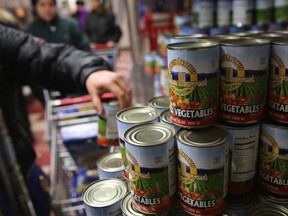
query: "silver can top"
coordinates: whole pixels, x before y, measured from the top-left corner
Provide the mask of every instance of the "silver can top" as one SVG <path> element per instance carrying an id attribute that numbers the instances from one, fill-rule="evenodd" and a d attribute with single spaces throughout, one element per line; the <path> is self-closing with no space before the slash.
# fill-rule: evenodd
<path id="1" fill-rule="evenodd" d="M 143 123 L 152 121 L 156 119 L 160 116 L 160 113 L 155 109 L 151 107 L 141 106 L 136 106 L 138 107 L 133 107 L 124 109 L 118 112 L 116 116 L 118 121 L 126 123 L 136 124 L 139 123 Z"/>
<path id="2" fill-rule="evenodd" d="M 268 192 L 264 190 L 260 190 L 262 191 L 259 191 L 259 195 L 258 196 L 263 199 L 268 200 L 266 201 L 281 205 L 288 205 L 288 197 L 286 196 L 273 194 Z"/>
<path id="3" fill-rule="evenodd" d="M 172 123 L 170 116 L 170 112 L 168 108 L 167 110 L 163 111 L 160 116 L 160 119 L 164 122 L 169 124 L 173 124 Z"/>
<path id="4" fill-rule="evenodd" d="M 91 207 L 101 208 L 102 207 L 107 207 L 113 205 L 123 199 L 123 198 L 127 192 L 127 188 L 125 183 L 122 181 L 118 179 L 106 179 L 104 180 L 100 180 L 92 183 L 83 191 L 82 196 L 83 202 L 87 205 Z"/>
<path id="5" fill-rule="evenodd" d="M 220 45 L 223 46 L 243 47 L 248 46 L 256 46 L 269 45 L 271 43 L 270 40 L 254 38 L 239 38 L 241 39 L 228 40 L 224 40 L 220 42 Z"/>
<path id="6" fill-rule="evenodd" d="M 195 130 L 188 129 L 184 128 L 178 130 L 176 137 L 178 141 L 186 145 L 198 147 L 208 147 L 220 145 L 227 142 L 230 138 L 230 136 L 228 132 L 224 129 L 220 127 L 212 126 L 213 127 L 203 129 Z"/>
<path id="7" fill-rule="evenodd" d="M 281 45 L 286 46 L 288 45 L 288 38 L 281 38 L 283 39 L 278 39 L 273 41 L 272 44 L 275 45 L 273 44 L 277 45 Z"/>
<path id="8" fill-rule="evenodd" d="M 168 44 L 167 47 L 168 50 L 181 50 L 179 51 L 188 50 L 199 50 L 211 48 L 216 47 L 219 45 L 217 42 L 211 41 L 198 41 L 196 42 L 188 42 L 178 43 Z"/>
<path id="9" fill-rule="evenodd" d="M 122 170 L 123 169 L 122 164 L 121 154 L 120 152 L 116 152 L 114 153 L 109 153 L 105 154 L 98 159 L 97 161 L 97 165 L 98 169 L 100 169 L 106 172 L 118 172 Z"/>
<path id="10" fill-rule="evenodd" d="M 288 214 L 288 209 L 284 207 L 279 205 L 267 204 L 258 204 L 250 209 L 248 213 L 249 216 L 287 216 Z"/>
<path id="11" fill-rule="evenodd" d="M 127 130 L 124 135 L 125 141 L 126 142 L 132 145 L 140 146 L 143 147 L 159 145 L 163 144 L 167 142 L 172 139 L 175 135 L 175 130 L 172 126 L 162 123 L 145 123 L 147 124 L 142 124 L 134 126 Z"/>
<path id="12" fill-rule="evenodd" d="M 160 97 L 155 97 L 149 100 L 149 106 L 150 106 L 157 109 L 158 108 L 169 108 L 169 97 L 165 96 L 158 96 Z"/>
<path id="13" fill-rule="evenodd" d="M 210 41 L 219 42 L 225 40 L 230 40 L 237 39 L 241 38 L 239 36 L 231 35 L 211 35 L 213 36 L 209 36 L 201 38 L 202 40 L 206 40 Z"/>

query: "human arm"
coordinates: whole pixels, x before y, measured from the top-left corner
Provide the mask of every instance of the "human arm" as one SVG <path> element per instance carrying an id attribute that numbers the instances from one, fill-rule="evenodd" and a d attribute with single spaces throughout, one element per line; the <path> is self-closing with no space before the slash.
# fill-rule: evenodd
<path id="1" fill-rule="evenodd" d="M 121 91 L 113 86 L 122 86 L 117 80 L 119 75 L 112 75 L 112 72 L 109 72 L 110 67 L 103 59 L 88 53 L 80 51 L 69 45 L 61 45 L 41 43 L 39 39 L 19 31 L 14 30 L 0 25 L 0 64 L 4 69 L 5 75 L 10 82 L 16 84 L 38 84 L 43 87 L 49 89 L 56 89 L 62 92 L 71 93 L 88 90 L 88 92 L 97 93 L 97 95 L 92 95 L 93 102 L 98 101 L 97 98 L 103 90 L 110 90 L 118 96 L 122 108 L 131 104 L 131 91 L 127 82 L 120 80 L 127 87 L 124 89 L 125 99 Z M 95 107 L 101 112 L 102 107 L 94 103 Z M 89 80 L 89 88 L 86 89 L 88 80 Z M 109 77 L 110 81 L 106 78 L 103 81 L 103 77 Z M 93 88 L 97 90 L 92 91 Z"/>

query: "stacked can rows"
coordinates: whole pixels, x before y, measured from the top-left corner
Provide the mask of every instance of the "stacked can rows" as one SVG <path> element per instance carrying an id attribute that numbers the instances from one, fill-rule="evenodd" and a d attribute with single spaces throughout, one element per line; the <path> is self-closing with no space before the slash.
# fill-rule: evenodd
<path id="1" fill-rule="evenodd" d="M 192 24 L 194 28 L 207 28 L 216 27 L 220 28 L 223 27 L 235 26 L 239 27 L 255 25 L 261 26 L 262 25 L 267 25 L 271 23 L 287 23 L 288 19 L 286 11 L 288 7 L 288 2 L 281 0 L 215 0 L 196 0 L 194 2 L 193 9 Z"/>
<path id="2" fill-rule="evenodd" d="M 270 61 L 270 41 L 263 39 L 251 39 L 253 38 L 224 40 L 219 38 L 191 43 L 177 43 L 168 45 L 168 64 L 170 91 L 170 112 L 173 123 L 183 127 L 198 128 L 207 127 L 216 123 L 217 118 L 221 119 L 220 124 L 229 132 L 232 139 L 229 143 L 229 174 L 228 193 L 233 194 L 239 194 L 251 191 L 255 184 L 256 165 L 260 126 L 258 123 L 264 118 L 265 108 L 269 60 L 271 67 L 269 74 L 268 112 L 271 119 L 287 124 L 285 108 L 287 105 L 285 85 L 287 78 L 285 63 L 287 48 L 287 40 L 283 39 L 274 41 L 272 45 L 272 52 Z M 263 188 L 275 194 L 287 195 L 286 189 L 287 185 L 287 164 L 287 148 L 282 140 L 287 136 L 288 128 L 275 122 L 269 123 L 265 122 L 262 126 L 259 148 L 259 179 Z M 221 57 L 218 56 L 218 48 L 220 48 Z M 221 41 L 219 46 L 214 41 Z M 193 130 L 197 135 L 200 131 Z M 218 93 L 218 79 L 219 81 L 219 96 Z M 218 61 L 220 66 L 218 73 Z M 196 193 L 190 193 L 191 197 Z M 280 73 L 279 67 L 283 68 Z M 217 116 L 217 109 L 220 110 Z M 191 213 L 195 212 L 187 210 Z"/>

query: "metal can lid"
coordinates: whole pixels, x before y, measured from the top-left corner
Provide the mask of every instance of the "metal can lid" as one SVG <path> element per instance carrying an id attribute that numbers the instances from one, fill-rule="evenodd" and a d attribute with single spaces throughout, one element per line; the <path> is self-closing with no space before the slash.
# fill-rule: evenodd
<path id="1" fill-rule="evenodd" d="M 164 111 L 163 111 L 160 116 L 160 117 L 162 121 L 167 123 L 172 124 L 172 122 L 170 116 L 170 110 L 168 109 Z"/>
<path id="2" fill-rule="evenodd" d="M 149 104 L 151 107 L 158 108 L 169 108 L 169 97 L 165 96 L 158 96 L 160 97 L 155 97 L 149 100 Z"/>
<path id="3" fill-rule="evenodd" d="M 275 40 L 271 43 L 273 44 L 278 45 L 286 45 L 287 47 L 288 43 L 288 38 L 282 38 L 280 39 Z"/>
<path id="4" fill-rule="evenodd" d="M 242 37 L 250 36 L 252 34 L 248 32 L 234 32 L 236 33 L 231 33 L 231 35 Z"/>
<path id="5" fill-rule="evenodd" d="M 197 50 L 210 48 L 215 47 L 219 45 L 217 42 L 207 41 L 200 41 L 196 42 L 191 42 L 175 43 L 169 44 L 167 45 L 167 49 L 172 50 L 182 50 L 180 51 L 187 50 Z"/>
<path id="6" fill-rule="evenodd" d="M 248 46 L 256 46 L 269 45 L 271 43 L 270 40 L 254 38 L 243 38 L 239 39 L 229 40 L 224 40 L 220 42 L 220 45 L 223 46 L 233 46 L 237 47 Z"/>
<path id="7" fill-rule="evenodd" d="M 178 141 L 186 145 L 200 147 L 207 147 L 220 145 L 228 141 L 230 138 L 228 131 L 220 127 L 215 126 L 211 126 L 213 127 L 203 129 L 195 130 L 187 129 L 185 128 L 179 129 L 176 136 Z"/>
<path id="8" fill-rule="evenodd" d="M 205 34 L 192 34 L 190 35 L 177 35 L 171 38 L 176 39 L 185 39 L 188 38 L 186 39 L 193 38 L 200 38 L 208 36 Z"/>
<path id="9" fill-rule="evenodd" d="M 239 36 L 231 35 L 214 35 L 210 36 L 200 38 L 203 40 L 208 40 L 218 42 L 225 40 L 230 40 L 237 39 L 241 38 Z"/>
<path id="10" fill-rule="evenodd" d="M 126 123 L 143 123 L 151 121 L 158 118 L 160 115 L 158 111 L 155 108 L 143 106 L 136 106 L 138 107 L 133 107 L 124 109 L 118 112 L 116 116 L 119 121 Z"/>
<path id="11" fill-rule="evenodd" d="M 269 39 L 282 38 L 283 36 L 284 35 L 279 33 L 275 33 L 265 32 L 267 33 L 258 34 L 260 35 L 256 35 L 254 36 L 260 38 L 265 39 Z"/>
<path id="12" fill-rule="evenodd" d="M 86 189 L 83 191 L 82 196 L 83 202 L 87 205 L 91 207 L 107 207 L 113 205 L 118 202 L 120 202 L 127 192 L 127 188 L 125 183 L 122 181 L 118 179 L 107 179 L 103 180 L 99 180 L 88 185 Z"/>
<path id="13" fill-rule="evenodd" d="M 284 207 L 279 205 L 267 204 L 258 204 L 250 209 L 248 213 L 249 216 L 287 216 L 288 214 L 288 209 Z"/>
<path id="14" fill-rule="evenodd" d="M 267 192 L 269 191 L 262 190 L 260 191 L 259 192 L 259 197 L 260 197 L 270 202 L 281 205 L 288 205 L 288 197 L 284 195 L 278 195 Z"/>
<path id="15" fill-rule="evenodd" d="M 143 147 L 152 146 L 163 144 L 172 139 L 175 135 L 175 129 L 171 126 L 167 124 L 161 123 L 144 123 L 146 124 L 142 124 L 134 126 L 127 130 L 124 135 L 125 141 L 130 144 Z"/>
<path id="16" fill-rule="evenodd" d="M 119 152 L 115 152 L 113 153 L 109 153 L 105 154 L 98 159 L 97 162 L 97 167 L 102 170 L 106 172 L 117 172 L 122 170 L 123 169 L 122 164 L 121 153 Z"/>
<path id="17" fill-rule="evenodd" d="M 227 199 L 227 208 L 230 209 L 246 209 L 250 208 L 255 205 L 256 201 L 256 191 L 252 190 L 254 191 L 248 192 L 250 193 L 244 194 L 234 195 L 228 194 Z"/>
<path id="18" fill-rule="evenodd" d="M 132 196 L 130 192 L 129 193 L 128 192 L 122 200 L 121 203 L 121 209 L 123 213 L 127 216 L 144 216 L 147 214 L 144 214 L 135 209 L 132 203 Z M 151 214 L 154 215 L 156 214 Z"/>

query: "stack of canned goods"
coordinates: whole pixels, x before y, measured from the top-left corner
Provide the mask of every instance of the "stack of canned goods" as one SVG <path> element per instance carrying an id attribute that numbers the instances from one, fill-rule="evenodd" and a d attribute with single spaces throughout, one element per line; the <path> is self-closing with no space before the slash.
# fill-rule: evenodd
<path id="1" fill-rule="evenodd" d="M 279 39 L 279 34 L 259 34 L 250 38 L 247 34 L 235 35 L 239 39 L 231 38 L 229 34 L 222 37 L 205 37 L 196 42 L 171 43 L 167 46 L 168 52 L 168 60 L 170 99 L 170 114 L 172 122 L 179 127 L 190 128 L 178 130 L 176 137 L 184 130 L 191 134 L 192 140 L 186 140 L 186 144 L 193 146 L 193 139 L 197 140 L 197 153 L 190 158 L 186 155 L 188 150 L 183 151 L 179 150 L 179 139 L 178 142 L 178 157 L 184 157 L 186 161 L 192 158 L 190 167 L 179 162 L 180 170 L 189 170 L 190 176 L 182 176 L 179 170 L 179 183 L 183 177 L 190 186 L 195 184 L 189 184 L 189 180 L 194 179 L 192 174 L 196 172 L 192 167 L 197 167 L 197 154 L 202 156 L 212 158 L 208 153 L 201 154 L 199 140 L 203 139 L 212 146 L 212 135 L 207 135 L 206 139 L 197 137 L 203 132 L 198 128 L 206 128 L 205 132 L 211 131 L 214 126 L 209 127 L 217 122 L 219 127 L 228 131 L 231 140 L 227 139 L 227 150 L 221 153 L 223 158 L 229 158 L 224 166 L 228 166 L 227 173 L 227 181 L 222 182 L 223 189 L 227 186 L 230 199 L 249 193 L 256 187 L 257 173 L 261 188 L 271 193 L 270 198 L 266 193 L 260 201 L 274 200 L 270 203 L 287 207 L 287 199 L 283 198 L 288 195 L 287 190 L 288 181 L 287 164 L 287 155 L 288 149 L 284 142 L 284 135 L 287 139 L 288 129 L 286 116 L 288 112 L 288 98 L 285 85 L 287 81 L 288 54 L 288 39 Z M 216 214 L 217 211 L 206 213 L 193 209 L 193 203 L 201 197 L 201 193 L 193 193 L 194 186 L 183 195 L 182 191 L 185 184 L 181 183 L 179 189 L 181 204 L 184 210 L 195 215 L 207 215 Z M 202 192 L 208 196 L 202 185 Z M 253 205 L 248 206 L 245 215 Z M 204 202 L 207 210 L 210 206 Z M 272 54 L 270 55 L 271 42 L 272 44 Z M 186 199 L 190 197 L 194 196 L 194 199 Z M 215 157 L 217 151 L 213 151 Z M 225 155 L 229 151 L 229 157 Z M 265 113 L 267 117 L 264 121 Z"/>

